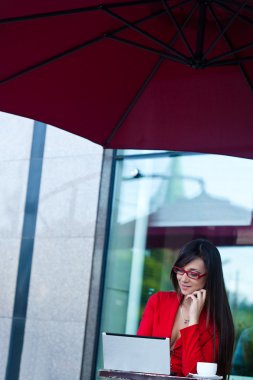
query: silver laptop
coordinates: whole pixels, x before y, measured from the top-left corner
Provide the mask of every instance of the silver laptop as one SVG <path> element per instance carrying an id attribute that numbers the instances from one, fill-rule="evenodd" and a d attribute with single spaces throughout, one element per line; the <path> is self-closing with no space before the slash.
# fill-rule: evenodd
<path id="1" fill-rule="evenodd" d="M 131 335 L 104 333 L 102 335 L 103 349 L 104 369 L 139 372 L 163 374 L 170 374 L 170 342 L 169 338 L 162 338 L 146 337 Z"/>

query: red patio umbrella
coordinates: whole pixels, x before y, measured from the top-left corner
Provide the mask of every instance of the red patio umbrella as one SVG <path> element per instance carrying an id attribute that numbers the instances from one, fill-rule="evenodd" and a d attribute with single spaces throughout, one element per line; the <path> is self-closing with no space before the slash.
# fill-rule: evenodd
<path id="1" fill-rule="evenodd" d="M 28 117 L 54 125 L 98 143 L 107 148 L 163 149 L 218 153 L 253 158 L 253 60 L 253 0 L 235 0 L 102 0 L 63 0 L 59 2 L 43 0 L 9 0 L 0 3 L 0 25 L 1 47 L 0 70 L 0 110 Z"/>

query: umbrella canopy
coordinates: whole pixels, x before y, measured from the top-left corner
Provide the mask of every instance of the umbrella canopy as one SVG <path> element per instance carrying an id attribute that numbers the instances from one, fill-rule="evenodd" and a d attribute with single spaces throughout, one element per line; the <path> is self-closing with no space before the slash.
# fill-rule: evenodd
<path id="1" fill-rule="evenodd" d="M 41 0 L 11 0 L 0 3 L 0 25 L 1 47 L 0 70 L 0 110 L 28 117 L 51 124 L 91 140 L 107 148 L 162 149 L 217 153 L 253 158 L 253 152 L 253 27 L 253 0 L 235 0 L 110 0 L 64 0 L 56 2 Z"/>

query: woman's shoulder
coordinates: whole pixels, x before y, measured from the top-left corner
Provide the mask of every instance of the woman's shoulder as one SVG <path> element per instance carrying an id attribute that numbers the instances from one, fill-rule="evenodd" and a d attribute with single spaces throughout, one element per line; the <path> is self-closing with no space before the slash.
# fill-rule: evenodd
<path id="1" fill-rule="evenodd" d="M 155 293 L 150 297 L 150 300 L 154 303 L 165 303 L 178 302 L 178 296 L 176 292 L 172 291 L 159 291 Z"/>

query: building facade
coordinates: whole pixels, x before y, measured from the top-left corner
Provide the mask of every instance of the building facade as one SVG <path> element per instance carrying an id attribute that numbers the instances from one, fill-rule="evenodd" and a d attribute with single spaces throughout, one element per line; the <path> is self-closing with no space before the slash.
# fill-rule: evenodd
<path id="1" fill-rule="evenodd" d="M 253 161 L 232 157 L 165 151 L 110 151 L 79 137 L 45 124 L 2 113 L 0 117 L 0 155 L 1 171 L 0 200 L 1 216 L 0 239 L 1 270 L 0 317 L 0 380 L 96 380 L 98 369 L 102 367 L 101 331 L 135 334 L 148 297 L 157 290 L 172 290 L 169 273 L 179 248 L 187 241 L 197 237 L 206 237 L 217 245 L 221 253 L 226 285 L 236 327 L 237 338 L 232 373 L 234 377 L 253 376 L 251 360 L 253 353 L 253 309 L 251 264 L 253 260 L 252 246 L 253 242 L 252 210 L 253 206 Z"/>

